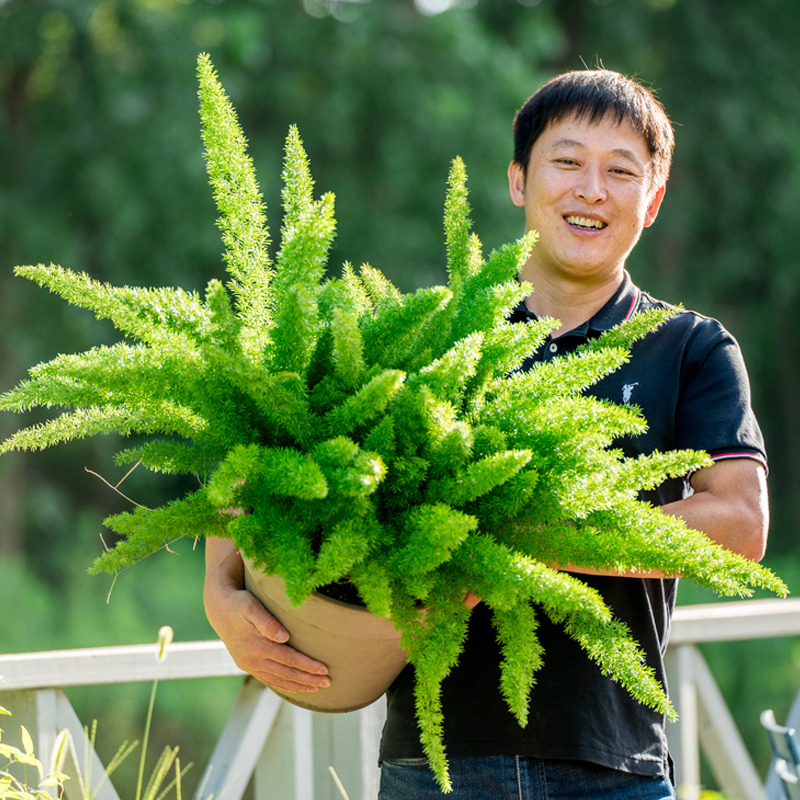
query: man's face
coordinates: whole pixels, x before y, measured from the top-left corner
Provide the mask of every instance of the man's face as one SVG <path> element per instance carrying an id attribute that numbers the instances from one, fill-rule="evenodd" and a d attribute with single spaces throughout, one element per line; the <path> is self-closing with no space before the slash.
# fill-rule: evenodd
<path id="1" fill-rule="evenodd" d="M 512 162 L 509 168 L 510 193 L 514 204 L 525 208 L 526 230 L 538 230 L 540 238 L 532 253 L 527 272 L 567 277 L 573 280 L 605 280 L 620 273 L 643 228 L 652 224 L 656 217 L 664 191 L 663 187 L 651 191 L 651 159 L 644 138 L 627 123 L 618 124 L 610 117 L 590 122 L 571 116 L 549 126 L 534 144 L 525 177 L 520 166 Z"/>

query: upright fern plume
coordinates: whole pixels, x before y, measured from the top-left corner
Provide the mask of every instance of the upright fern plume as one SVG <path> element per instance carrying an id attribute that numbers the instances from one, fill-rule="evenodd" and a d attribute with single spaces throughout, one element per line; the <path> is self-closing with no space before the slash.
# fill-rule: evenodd
<path id="1" fill-rule="evenodd" d="M 269 285 L 272 274 L 268 249 L 270 244 L 264 206 L 255 177 L 252 161 L 247 153 L 247 141 L 238 123 L 234 109 L 219 83 L 209 57 L 202 54 L 198 60 L 199 91 L 203 138 L 209 178 L 220 215 L 218 223 L 221 230 L 230 279 L 228 284 L 234 296 L 242 325 L 243 350 L 254 363 L 260 363 L 272 324 Z"/>

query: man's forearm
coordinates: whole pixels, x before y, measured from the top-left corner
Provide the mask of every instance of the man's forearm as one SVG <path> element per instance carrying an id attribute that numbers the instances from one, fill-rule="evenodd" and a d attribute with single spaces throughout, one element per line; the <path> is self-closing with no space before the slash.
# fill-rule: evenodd
<path id="1" fill-rule="evenodd" d="M 763 465 L 752 459 L 737 459 L 718 463 L 711 467 L 701 470 L 693 476 L 692 483 L 695 493 L 687 498 L 664 506 L 662 511 L 682 518 L 688 527 L 701 531 L 718 544 L 753 561 L 761 561 L 766 547 L 769 517 L 766 475 Z"/>
<path id="2" fill-rule="evenodd" d="M 718 463 L 697 473 L 693 478 L 694 495 L 663 506 L 662 511 L 682 519 L 689 528 L 701 531 L 718 544 L 751 560 L 761 561 L 766 545 L 769 517 L 765 471 L 759 462 L 751 459 L 737 459 Z M 577 574 L 648 578 L 677 577 L 665 575 L 662 571 L 637 572 L 621 572 L 569 565 L 556 567 Z"/>
<path id="3" fill-rule="evenodd" d="M 220 582 L 240 589 L 244 587 L 244 567 L 242 559 L 231 540 L 213 537 L 207 537 L 205 543 L 206 583 Z"/>

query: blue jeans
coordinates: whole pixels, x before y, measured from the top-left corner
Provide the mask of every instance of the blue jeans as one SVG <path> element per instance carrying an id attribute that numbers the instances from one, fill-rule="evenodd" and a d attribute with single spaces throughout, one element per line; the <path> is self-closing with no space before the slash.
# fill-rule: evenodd
<path id="1" fill-rule="evenodd" d="M 425 759 L 404 759 L 382 762 L 379 800 L 523 800 L 671 800 L 676 796 L 668 778 L 648 777 L 622 772 L 586 762 L 507 756 L 450 758 L 449 762 L 453 793 L 443 795 Z"/>

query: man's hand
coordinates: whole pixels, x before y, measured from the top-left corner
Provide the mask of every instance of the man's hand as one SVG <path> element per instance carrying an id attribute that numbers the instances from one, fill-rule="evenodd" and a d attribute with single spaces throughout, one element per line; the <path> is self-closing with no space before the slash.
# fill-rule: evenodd
<path id="1" fill-rule="evenodd" d="M 204 588 L 204 605 L 209 622 L 225 644 L 235 662 L 239 667 L 270 687 L 291 692 L 313 692 L 330 685 L 325 665 L 298 652 L 288 645 L 289 633 L 244 586 L 244 567 L 241 557 L 229 540 L 208 537 L 206 541 L 206 574 Z"/>

